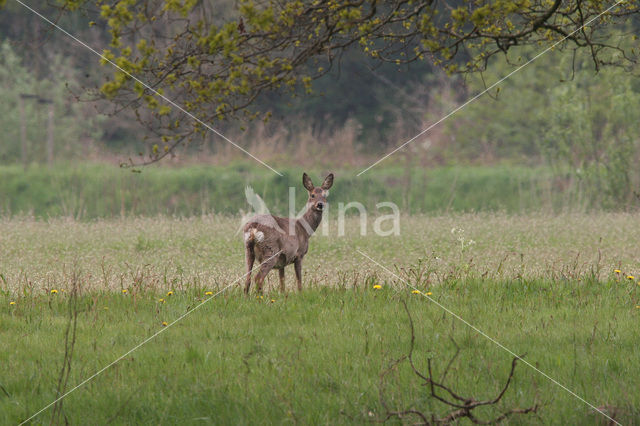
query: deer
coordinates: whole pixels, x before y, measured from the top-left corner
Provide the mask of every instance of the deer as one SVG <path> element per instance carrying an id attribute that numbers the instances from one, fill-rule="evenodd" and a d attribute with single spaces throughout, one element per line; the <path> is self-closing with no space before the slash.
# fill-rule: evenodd
<path id="1" fill-rule="evenodd" d="M 309 247 L 309 240 L 321 222 L 323 213 L 327 205 L 328 190 L 332 187 L 334 178 L 333 172 L 327 175 L 320 187 L 315 187 L 307 174 L 303 173 L 302 180 L 303 186 L 309 192 L 305 210 L 302 216 L 298 218 L 288 218 L 280 217 L 269 214 L 259 214 L 252 217 L 243 228 L 246 266 L 247 270 L 244 292 L 249 294 L 252 279 L 251 275 L 255 259 L 259 262 L 260 266 L 255 278 L 257 292 L 262 293 L 263 283 L 268 273 L 273 269 L 279 269 L 280 291 L 285 292 L 285 267 L 293 263 L 295 272 L 298 291 L 302 291 L 302 263 Z"/>

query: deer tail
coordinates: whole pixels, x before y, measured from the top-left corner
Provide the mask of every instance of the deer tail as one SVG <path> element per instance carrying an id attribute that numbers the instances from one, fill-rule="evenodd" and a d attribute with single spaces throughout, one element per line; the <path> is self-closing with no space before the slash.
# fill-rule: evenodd
<path id="1" fill-rule="evenodd" d="M 245 245 L 250 246 L 250 247 L 254 246 L 256 242 L 262 242 L 264 239 L 264 233 L 256 228 L 252 227 L 247 230 L 244 234 L 244 239 Z"/>

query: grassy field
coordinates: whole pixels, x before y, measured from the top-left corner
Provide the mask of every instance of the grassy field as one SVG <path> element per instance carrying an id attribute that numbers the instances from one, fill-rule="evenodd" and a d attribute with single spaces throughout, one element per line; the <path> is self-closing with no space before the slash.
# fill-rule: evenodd
<path id="1" fill-rule="evenodd" d="M 302 168 L 281 168 L 282 177 L 261 166 L 249 163 L 241 163 L 224 166 L 148 167 L 138 174 L 112 165 L 80 163 L 52 167 L 32 167 L 25 171 L 19 166 L 0 166 L 0 212 L 3 216 L 26 215 L 44 218 L 65 216 L 83 220 L 118 217 L 167 215 L 186 216 L 209 214 L 235 214 L 248 207 L 244 195 L 244 187 L 249 184 L 260 194 L 272 211 L 288 215 L 288 187 L 296 187 L 297 205 L 303 205 L 306 196 L 301 185 Z M 516 213 L 531 211 L 583 211 L 589 207 L 578 182 L 553 174 L 549 168 L 516 166 L 461 166 L 407 169 L 402 167 L 384 165 L 357 177 L 358 169 L 332 170 L 336 175 L 336 183 L 331 191 L 331 201 L 337 206 L 339 202 L 359 201 L 372 211 L 380 201 L 393 201 L 406 213 L 435 213 L 497 211 Z M 315 179 L 326 175 L 330 170 L 306 170 Z"/>
<path id="2" fill-rule="evenodd" d="M 66 391 L 156 333 L 163 332 L 64 399 L 61 412 L 48 408 L 32 421 L 36 423 L 148 424 L 361 423 L 384 419 L 388 410 L 412 409 L 440 417 L 452 410 L 434 399 L 406 362 L 393 363 L 408 353 L 410 342 L 409 320 L 401 301 L 405 300 L 415 323 L 415 361 L 424 373 L 429 358 L 439 379 L 459 347 L 444 382 L 461 395 L 482 399 L 495 398 L 507 379 L 512 356 L 359 254 L 361 250 L 440 303 L 518 354 L 565 386 L 625 424 L 636 424 L 640 415 L 640 350 L 637 343 L 640 338 L 640 254 L 637 250 L 640 214 L 603 214 L 557 216 L 486 214 L 402 217 L 400 237 L 374 236 L 370 217 L 366 237 L 359 234 L 357 218 L 347 219 L 347 236 L 338 238 L 336 222 L 328 220 L 328 233 L 314 236 L 304 267 L 304 292 L 294 293 L 292 271 L 288 270 L 288 294 L 276 291 L 277 276 L 272 273 L 264 297 L 244 297 L 234 282 L 243 275 L 243 257 L 237 218 L 213 215 L 189 219 L 162 218 L 84 221 L 13 218 L 0 221 L 0 424 L 18 424 L 55 399 L 64 358 L 70 299 L 77 300 L 77 332 Z M 513 424 L 604 424 L 606 418 L 521 362 L 501 403 L 476 410 L 479 419 L 489 419 L 511 408 L 539 406 L 538 413 L 509 417 Z M 72 298 L 74 283 L 79 284 L 77 299 Z M 210 297 L 231 284 L 226 292 Z"/>

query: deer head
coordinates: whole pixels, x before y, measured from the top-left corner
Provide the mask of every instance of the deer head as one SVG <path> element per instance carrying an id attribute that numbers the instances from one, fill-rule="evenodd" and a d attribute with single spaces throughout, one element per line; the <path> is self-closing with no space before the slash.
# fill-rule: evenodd
<path id="1" fill-rule="evenodd" d="M 320 213 L 323 211 L 327 204 L 326 198 L 328 195 L 328 191 L 331 187 L 333 183 L 334 175 L 331 173 L 326 177 L 320 187 L 315 187 L 307 174 L 303 172 L 303 184 L 309 193 L 309 197 L 307 203 L 308 208 Z"/>

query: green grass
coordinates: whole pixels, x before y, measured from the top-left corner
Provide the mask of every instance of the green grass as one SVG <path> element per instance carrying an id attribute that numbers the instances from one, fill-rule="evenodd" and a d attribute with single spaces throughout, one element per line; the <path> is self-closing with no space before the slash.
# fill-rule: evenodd
<path id="1" fill-rule="evenodd" d="M 261 195 L 271 210 L 279 214 L 288 214 L 288 187 L 295 187 L 299 209 L 304 203 L 306 194 L 301 184 L 302 168 L 282 168 L 283 177 L 276 175 L 267 169 L 251 164 L 239 163 L 227 166 L 149 167 L 138 173 L 105 164 L 58 165 L 54 168 L 32 167 L 25 172 L 20 166 L 0 166 L 0 212 L 7 216 L 28 214 L 40 218 L 65 216 L 84 220 L 128 216 L 153 216 L 158 215 L 189 216 L 215 213 L 234 214 L 249 208 L 244 197 L 245 186 L 250 185 Z M 502 211 L 513 213 L 530 211 L 583 210 L 587 202 L 576 198 L 579 192 L 573 183 L 553 176 L 549 169 L 502 165 L 496 166 L 413 168 L 409 174 L 399 166 L 381 166 L 356 178 L 359 169 L 332 170 L 337 177 L 331 195 L 335 214 L 339 203 L 360 202 L 373 212 L 377 202 L 393 201 L 406 213 Z M 307 170 L 317 183 L 329 170 Z"/>
<path id="2" fill-rule="evenodd" d="M 424 369 L 426 357 L 432 357 L 438 376 L 454 352 L 452 337 L 462 350 L 446 382 L 461 394 L 487 399 L 497 394 L 508 373 L 511 356 L 422 297 L 397 291 L 385 281 L 383 290 L 318 288 L 287 296 L 272 294 L 263 299 L 245 298 L 235 289 L 210 301 L 65 399 L 64 412 L 71 423 L 118 424 L 203 423 L 335 423 L 364 422 L 384 415 L 379 399 L 381 371 L 409 350 L 408 320 L 399 300 L 406 297 L 416 324 L 418 366 Z M 640 398 L 636 392 L 640 375 L 639 311 L 628 306 L 630 285 L 614 282 L 501 282 L 470 280 L 449 282 L 433 291 L 433 298 L 518 353 L 526 353 L 527 360 L 592 403 L 617 407 L 623 422 L 637 417 Z M 2 339 L 5 350 L 0 356 L 0 382 L 7 394 L 0 398 L 0 422 L 10 424 L 23 420 L 56 398 L 55 388 L 63 354 L 63 334 L 66 324 L 66 294 L 21 299 L 17 306 L 1 309 Z M 159 293 L 91 293 L 80 298 L 81 311 L 70 385 L 76 384 L 147 338 L 203 300 L 203 292 L 190 290 L 169 296 Z M 498 409 L 542 404 L 539 415 L 545 424 L 586 424 L 600 419 L 588 407 L 522 363 L 516 371 L 515 380 L 499 408 L 479 410 L 483 416 L 498 415 Z M 385 399 L 395 408 L 417 408 L 429 414 L 443 415 L 447 408 L 432 400 L 405 363 L 383 383 Z M 44 423 L 52 415 L 49 409 L 34 421 Z M 531 416 L 513 420 L 517 425 L 533 422 Z"/>
<path id="3" fill-rule="evenodd" d="M 63 411 L 70 424 L 92 424 L 363 423 L 384 417 L 381 394 L 390 409 L 411 408 L 442 416 L 448 409 L 431 397 L 405 361 L 381 380 L 381 373 L 409 351 L 409 323 L 401 301 L 406 299 L 416 326 L 416 362 L 423 371 L 429 357 L 439 378 L 458 345 L 460 349 L 445 382 L 460 394 L 483 400 L 497 395 L 509 371 L 511 356 L 421 295 L 417 295 L 354 251 L 360 249 L 507 347 L 594 405 L 611 407 L 622 424 L 633 424 L 639 417 L 640 339 L 640 300 L 637 214 L 577 214 L 564 216 L 480 214 L 445 216 L 402 216 L 400 237 L 358 236 L 356 218 L 348 219 L 346 238 L 338 237 L 331 221 L 328 235 L 314 236 L 304 267 L 304 292 L 293 292 L 292 271 L 288 270 L 288 294 L 276 292 L 277 275 L 271 274 L 264 298 L 244 297 L 236 285 L 196 309 L 209 291 L 216 292 L 233 283 L 243 273 L 240 237 L 234 234 L 238 218 L 215 216 L 186 219 L 157 218 L 89 221 L 14 219 L 0 220 L 0 342 L 0 424 L 17 424 L 54 400 L 63 357 L 69 295 L 75 275 L 80 283 L 78 330 L 67 391 L 159 331 L 159 335 L 64 399 Z M 601 424 L 605 418 L 526 365 L 520 363 L 513 382 L 499 406 L 480 409 L 477 415 L 485 420 L 507 409 L 541 404 L 538 414 L 509 418 L 514 424 Z M 35 424 L 51 422 L 51 408 L 34 419 Z M 162 326 L 187 313 L 186 317 L 169 328 Z"/>

